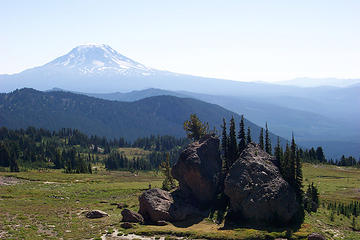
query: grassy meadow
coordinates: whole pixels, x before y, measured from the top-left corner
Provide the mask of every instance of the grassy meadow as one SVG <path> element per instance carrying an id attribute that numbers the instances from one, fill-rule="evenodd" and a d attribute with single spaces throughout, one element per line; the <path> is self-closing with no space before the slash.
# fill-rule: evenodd
<path id="1" fill-rule="evenodd" d="M 133 229 L 125 230 L 120 227 L 121 211 L 114 203 L 123 203 L 133 210 L 138 210 L 138 197 L 150 184 L 154 187 L 160 187 L 163 177 L 155 172 L 142 172 L 134 173 L 118 171 L 105 171 L 100 166 L 96 174 L 66 174 L 59 170 L 32 171 L 15 173 L 5 172 L 0 172 L 0 179 L 16 180 L 17 184 L 7 185 L 0 185 L 0 239 L 97 239 L 107 232 L 111 232 L 116 229 L 124 233 L 135 233 L 146 235 L 184 236 L 190 238 L 229 239 L 272 239 L 279 238 L 304 239 L 310 233 L 315 231 L 324 233 L 329 239 L 360 239 L 360 216 L 356 220 L 356 229 L 352 228 L 352 219 L 341 215 L 335 215 L 332 221 L 330 217 L 331 213 L 326 207 L 326 202 L 333 201 L 348 202 L 354 200 L 360 200 L 360 170 L 358 169 L 330 166 L 304 164 L 304 185 L 314 182 L 319 188 L 322 203 L 317 213 L 306 216 L 305 222 L 300 229 L 291 230 L 283 229 L 252 229 L 244 226 L 222 229 L 224 225 L 217 225 L 209 218 L 197 221 L 172 224 L 165 226 L 148 226 L 138 225 Z M 91 209 L 99 209 L 108 213 L 109 217 L 98 219 L 85 219 L 83 212 Z"/>

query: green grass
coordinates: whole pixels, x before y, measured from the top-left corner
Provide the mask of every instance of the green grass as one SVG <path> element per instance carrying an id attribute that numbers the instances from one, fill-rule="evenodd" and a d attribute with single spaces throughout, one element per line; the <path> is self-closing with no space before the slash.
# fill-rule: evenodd
<path id="1" fill-rule="evenodd" d="M 319 187 L 320 194 L 322 200 L 327 201 L 340 201 L 344 202 L 354 200 L 360 200 L 360 169 L 347 167 L 342 167 L 323 165 L 316 165 L 304 164 L 304 183 L 305 187 L 312 182 Z"/>
<path id="2" fill-rule="evenodd" d="M 14 176 L 25 180 L 20 184 L 9 186 L 0 186 L 0 222 L 3 223 L 0 227 L 0 231 L 6 231 L 8 239 L 57 239 L 61 237 L 79 239 L 96 237 L 101 235 L 103 231 L 111 226 L 116 226 L 120 224 L 121 216 L 121 210 L 109 203 L 127 203 L 131 209 L 137 210 L 138 203 L 137 199 L 142 190 L 147 189 L 150 182 L 154 186 L 160 186 L 162 181 L 161 178 L 151 173 L 140 173 L 136 175 L 126 172 L 102 172 L 93 175 L 85 174 L 65 174 L 60 171 L 56 171 L 52 170 L 43 172 L 35 171 L 15 173 L 0 173 L 0 175 L 7 176 Z M 80 213 L 90 209 L 99 209 L 109 213 L 110 217 L 92 220 L 86 218 Z"/>
<path id="3" fill-rule="evenodd" d="M 301 228 L 293 233 L 284 229 L 261 230 L 246 228 L 236 228 L 228 230 L 221 230 L 222 225 L 217 225 L 207 218 L 189 227 L 170 224 L 166 226 L 146 226 L 138 225 L 133 229 L 125 230 L 120 228 L 121 210 L 110 203 L 125 203 L 133 210 L 138 210 L 138 197 L 144 189 L 148 188 L 149 182 L 154 187 L 161 187 L 162 177 L 152 172 L 140 172 L 136 174 L 128 172 L 105 171 L 100 168 L 99 174 L 66 174 L 56 170 L 19 172 L 21 173 L 0 172 L 0 176 L 12 176 L 22 180 L 20 184 L 0 187 L 0 239 L 80 239 L 99 238 L 104 233 L 117 229 L 125 233 L 134 233 L 146 235 L 154 235 L 183 236 L 190 238 L 230 239 L 269 239 L 289 237 L 293 239 L 305 239 L 308 234 L 314 231 L 323 232 L 330 239 L 360 239 L 360 232 L 353 231 L 351 225 L 352 219 L 344 216 L 335 214 L 333 222 L 330 218 L 331 212 L 322 206 L 316 214 L 307 215 L 304 223 Z M 319 188 L 321 201 L 336 201 L 347 202 L 353 200 L 360 200 L 360 170 L 351 168 L 341 168 L 330 166 L 304 164 L 304 185 L 314 182 Z M 83 216 L 82 212 L 90 209 L 99 209 L 106 212 L 111 216 L 100 219 L 88 219 Z M 356 221 L 360 228 L 360 216 Z"/>

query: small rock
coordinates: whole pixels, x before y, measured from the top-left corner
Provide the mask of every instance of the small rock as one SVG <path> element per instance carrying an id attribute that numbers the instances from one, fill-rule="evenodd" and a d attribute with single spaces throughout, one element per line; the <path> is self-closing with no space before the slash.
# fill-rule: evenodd
<path id="1" fill-rule="evenodd" d="M 318 233 L 313 233 L 308 236 L 308 240 L 326 240 L 326 239 L 322 234 Z"/>
<path id="2" fill-rule="evenodd" d="M 158 222 L 157 220 L 156 225 L 160 226 L 164 226 L 169 224 L 165 221 L 161 220 L 159 221 Z"/>
<path id="3" fill-rule="evenodd" d="M 125 222 L 120 225 L 120 226 L 125 229 L 129 229 L 134 227 L 134 224 L 129 222 Z"/>
<path id="4" fill-rule="evenodd" d="M 97 218 L 101 218 L 109 215 L 107 213 L 100 210 L 91 210 L 93 211 L 88 211 L 85 216 L 88 218 L 92 219 Z"/>
<path id="5" fill-rule="evenodd" d="M 125 222 L 144 223 L 144 219 L 141 214 L 138 213 L 130 210 L 128 209 L 123 209 L 121 213 L 123 217 L 122 221 Z"/>

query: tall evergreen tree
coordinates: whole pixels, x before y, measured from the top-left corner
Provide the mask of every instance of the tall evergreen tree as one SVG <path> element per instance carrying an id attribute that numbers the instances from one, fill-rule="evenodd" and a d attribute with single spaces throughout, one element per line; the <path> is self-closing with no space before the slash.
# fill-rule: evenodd
<path id="1" fill-rule="evenodd" d="M 7 167 L 9 166 L 10 156 L 9 152 L 5 145 L 0 143 L 0 166 Z"/>
<path id="2" fill-rule="evenodd" d="M 303 180 L 302 167 L 300 155 L 300 150 L 296 151 L 296 169 L 295 186 L 295 190 L 297 195 L 297 199 L 300 204 L 303 202 L 303 197 L 302 182 Z"/>
<path id="3" fill-rule="evenodd" d="M 228 139 L 226 125 L 226 121 L 223 117 L 223 125 L 221 126 L 222 128 L 222 138 L 221 145 L 224 158 L 224 164 L 226 167 L 226 168 L 229 166 L 226 166 L 228 157 Z"/>
<path id="4" fill-rule="evenodd" d="M 321 146 L 317 148 L 316 151 L 316 156 L 317 160 L 321 163 L 326 162 L 326 159 L 324 155 L 322 147 Z"/>
<path id="5" fill-rule="evenodd" d="M 283 151 L 280 144 L 280 139 L 281 138 L 277 137 L 277 145 L 276 145 L 274 154 L 278 162 L 280 167 L 279 168 L 280 171 L 282 175 L 284 174 L 284 170 L 283 157 Z"/>
<path id="6" fill-rule="evenodd" d="M 17 162 L 17 158 L 16 158 L 15 154 L 11 154 L 9 162 L 10 170 L 12 172 L 19 172 L 19 167 Z"/>
<path id="7" fill-rule="evenodd" d="M 264 150 L 264 136 L 263 129 L 262 127 L 260 131 L 259 142 L 260 148 Z"/>
<path id="8" fill-rule="evenodd" d="M 296 145 L 293 133 L 292 135 L 292 139 L 290 148 L 289 163 L 289 183 L 294 187 L 295 187 L 296 173 Z"/>
<path id="9" fill-rule="evenodd" d="M 243 114 L 241 117 L 239 133 L 238 132 L 239 143 L 238 148 L 238 152 L 239 154 L 245 149 L 246 145 L 246 139 L 245 130 L 244 119 Z"/>
<path id="10" fill-rule="evenodd" d="M 283 176 L 286 181 L 291 184 L 291 172 L 290 167 L 291 169 L 290 156 L 291 153 L 289 145 L 287 142 L 286 147 L 283 156 L 281 164 L 283 171 Z"/>
<path id="11" fill-rule="evenodd" d="M 271 141 L 269 135 L 269 133 L 267 124 L 266 122 L 265 137 L 265 150 L 267 153 L 271 155 L 272 154 L 272 150 Z"/>
<path id="12" fill-rule="evenodd" d="M 252 142 L 251 133 L 250 127 L 248 127 L 247 132 L 247 142 L 246 140 L 247 144 L 248 144 Z"/>
<path id="13" fill-rule="evenodd" d="M 233 117 L 232 117 L 230 121 L 229 137 L 228 148 L 228 162 L 227 167 L 229 168 L 236 160 L 238 156 L 237 142 L 236 138 L 235 121 Z"/>
<path id="14" fill-rule="evenodd" d="M 160 166 L 165 177 L 165 178 L 162 184 L 162 189 L 169 191 L 170 190 L 176 187 L 174 179 L 172 176 L 171 172 L 170 161 L 170 157 L 169 153 L 166 153 L 166 160 L 163 162 L 162 162 L 161 166 Z"/>

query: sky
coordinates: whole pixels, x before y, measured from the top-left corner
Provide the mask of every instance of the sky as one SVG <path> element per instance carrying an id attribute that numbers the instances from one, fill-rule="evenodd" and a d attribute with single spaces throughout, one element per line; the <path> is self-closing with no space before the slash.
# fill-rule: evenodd
<path id="1" fill-rule="evenodd" d="M 107 44 L 122 54 L 149 67 L 181 73 L 243 81 L 279 81 L 302 77 L 325 78 L 329 77 L 342 78 L 360 78 L 359 58 L 360 54 L 360 0 L 319 0 L 283 1 L 253 0 L 249 1 L 233 0 L 214 1 L 208 0 L 184 0 L 172 1 L 144 0 L 112 1 L 108 0 L 96 1 L 65 0 L 57 1 L 0 0 L 0 74 L 12 74 L 33 67 L 42 65 L 68 52 L 78 45 L 90 43 Z"/>

